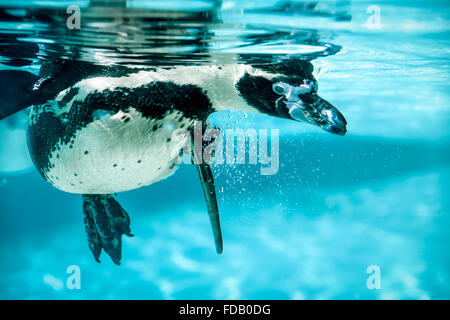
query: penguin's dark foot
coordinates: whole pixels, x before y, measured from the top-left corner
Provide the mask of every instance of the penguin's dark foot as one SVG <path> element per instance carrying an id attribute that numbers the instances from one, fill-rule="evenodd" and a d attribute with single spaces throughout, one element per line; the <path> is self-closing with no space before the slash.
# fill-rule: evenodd
<path id="1" fill-rule="evenodd" d="M 99 258 L 103 248 L 115 264 L 120 265 L 122 243 L 121 239 L 123 234 L 131 237 L 130 224 L 130 220 L 127 213 L 113 197 L 112 195 L 97 195 L 83 194 L 83 200 L 84 222 L 88 237 L 89 247 L 93 254 L 96 261 L 100 262 Z"/>

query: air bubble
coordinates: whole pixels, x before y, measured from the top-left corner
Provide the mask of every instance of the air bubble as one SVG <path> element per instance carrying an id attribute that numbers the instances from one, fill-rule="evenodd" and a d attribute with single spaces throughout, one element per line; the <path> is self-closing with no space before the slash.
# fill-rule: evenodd
<path id="1" fill-rule="evenodd" d="M 96 120 L 101 120 L 102 118 L 111 117 L 114 113 L 112 111 L 102 110 L 97 110 L 93 112 L 93 119 Z"/>
<path id="2" fill-rule="evenodd" d="M 0 187 L 3 187 L 7 185 L 8 181 L 6 178 L 2 178 L 0 181 Z"/>

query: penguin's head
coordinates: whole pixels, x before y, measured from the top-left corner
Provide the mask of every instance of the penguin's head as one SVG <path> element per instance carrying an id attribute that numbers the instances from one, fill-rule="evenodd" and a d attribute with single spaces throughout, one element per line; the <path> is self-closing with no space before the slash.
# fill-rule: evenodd
<path id="1" fill-rule="evenodd" d="M 341 112 L 335 107 L 317 94 L 318 88 L 317 80 L 312 76 L 313 66 L 309 61 L 301 60 L 289 60 L 281 63 L 261 65 L 254 65 L 246 71 L 244 75 L 237 81 L 236 88 L 241 96 L 246 100 L 248 104 L 257 109 L 259 112 L 282 118 L 290 119 L 315 125 L 331 133 L 339 135 L 345 135 L 347 131 L 346 127 L 347 123 Z"/>

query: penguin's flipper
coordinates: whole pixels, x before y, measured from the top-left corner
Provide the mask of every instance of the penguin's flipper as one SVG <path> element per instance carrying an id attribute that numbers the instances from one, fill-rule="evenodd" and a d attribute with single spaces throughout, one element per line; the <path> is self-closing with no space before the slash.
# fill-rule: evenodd
<path id="1" fill-rule="evenodd" d="M 84 221 L 89 243 L 89 247 L 93 254 L 96 261 L 100 262 L 99 258 L 103 248 L 115 264 L 120 265 L 122 244 L 122 235 L 132 236 L 130 229 L 130 220 L 127 213 L 113 197 L 112 195 L 99 195 L 83 194 L 83 201 Z"/>
<path id="2" fill-rule="evenodd" d="M 215 242 L 216 252 L 220 255 L 223 251 L 223 244 L 219 213 L 215 190 L 215 186 L 214 179 L 210 165 L 201 160 L 201 156 L 203 153 L 203 149 L 200 155 L 195 149 L 194 143 L 192 143 L 193 147 L 191 148 L 192 152 L 192 159 L 198 170 L 200 180 L 205 198 L 207 206 L 209 218 L 212 229 Z"/>
<path id="3" fill-rule="evenodd" d="M 33 87 L 38 83 L 39 77 L 29 72 L 18 70 L 1 70 L 0 73 L 0 116 L 0 120 L 1 120 L 12 114 L 28 107 L 32 104 L 34 94 Z"/>
<path id="4" fill-rule="evenodd" d="M 220 219 L 218 207 L 216 197 L 214 180 L 210 166 L 207 164 L 196 164 L 199 174 L 199 175 L 205 198 L 207 205 L 209 218 L 213 233 L 215 242 L 216 252 L 220 255 L 223 251 L 223 243 L 220 223 Z"/>

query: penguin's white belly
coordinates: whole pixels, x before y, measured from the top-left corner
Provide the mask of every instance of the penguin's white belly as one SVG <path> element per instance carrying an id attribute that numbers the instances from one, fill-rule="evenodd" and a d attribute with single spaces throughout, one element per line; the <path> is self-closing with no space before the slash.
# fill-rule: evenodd
<path id="1" fill-rule="evenodd" d="M 108 194 L 126 191 L 148 185 L 165 178 L 173 173 L 176 169 L 174 158 L 184 146 L 188 139 L 188 135 L 173 135 L 174 130 L 189 127 L 194 121 L 181 117 L 180 113 L 169 113 L 162 119 L 155 120 L 142 117 L 140 113 L 131 108 L 127 113 L 121 111 L 115 114 L 106 114 L 77 132 L 72 143 L 57 145 L 56 150 L 50 154 L 50 168 L 46 174 L 47 180 L 57 188 L 66 192 L 84 194 Z"/>

